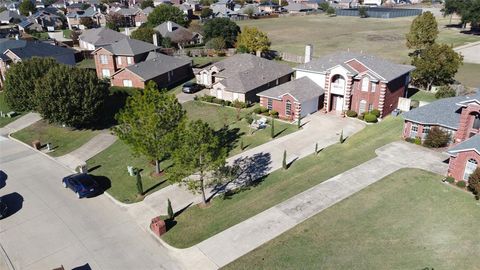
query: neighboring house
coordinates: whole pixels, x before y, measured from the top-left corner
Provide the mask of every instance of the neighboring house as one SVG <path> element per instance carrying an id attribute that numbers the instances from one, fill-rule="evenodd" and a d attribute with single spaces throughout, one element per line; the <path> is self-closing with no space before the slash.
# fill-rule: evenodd
<path id="1" fill-rule="evenodd" d="M 100 78 L 109 78 L 117 71 L 128 66 L 136 64 L 145 60 L 150 52 L 157 51 L 159 47 L 149 43 L 138 40 L 127 38 L 99 48 L 92 52 L 94 56 L 97 75 Z"/>
<path id="2" fill-rule="evenodd" d="M 22 15 L 19 14 L 19 12 L 7 10 L 6 10 L 0 13 L 0 24 L 7 24 L 18 23 L 26 19 L 26 17 Z"/>
<path id="3" fill-rule="evenodd" d="M 173 43 L 178 44 L 180 48 L 188 44 L 198 44 L 203 43 L 203 36 L 196 32 L 192 32 L 186 28 L 176 23 L 169 21 L 167 21 L 154 28 L 154 30 L 158 31 L 162 37 L 168 37 Z"/>
<path id="4" fill-rule="evenodd" d="M 376 6 L 381 6 L 382 4 L 382 0 L 364 0 L 363 3 L 363 5 Z"/>
<path id="5" fill-rule="evenodd" d="M 96 27 L 100 26 L 104 26 L 106 23 L 106 19 L 104 15 L 95 7 L 93 6 L 94 7 L 90 7 L 85 10 L 78 10 L 68 13 L 66 17 L 67 18 L 68 28 L 72 30 L 73 29 L 80 29 L 82 30 L 86 28 L 82 23 L 82 19 L 85 18 L 90 18 L 94 23 Z"/>
<path id="6" fill-rule="evenodd" d="M 39 24 L 35 22 L 33 22 L 27 19 L 25 19 L 25 20 L 19 23 L 18 26 L 19 31 L 25 32 L 29 32 L 33 31 L 37 32 L 41 32 L 43 31 L 43 27 Z"/>
<path id="7" fill-rule="evenodd" d="M 58 0 L 52 4 L 52 8 L 53 7 L 60 9 L 66 9 L 67 7 L 66 1 L 62 0 Z"/>
<path id="8" fill-rule="evenodd" d="M 51 12 L 46 9 L 38 11 L 34 14 L 28 17 L 18 24 L 19 30 L 24 31 L 35 31 L 39 32 L 44 31 L 54 31 L 60 29 L 62 29 L 64 25 L 64 21 L 62 17 L 53 12 Z"/>
<path id="9" fill-rule="evenodd" d="M 4 39 L 0 39 L 0 49 L 3 53 L 0 54 L 0 85 L 3 85 L 5 78 L 5 74 L 12 63 L 16 63 L 33 57 L 51 57 L 55 59 L 60 63 L 71 65 L 75 65 L 74 50 L 38 41 L 14 40 Z"/>
<path id="10" fill-rule="evenodd" d="M 140 88 L 144 88 L 149 81 L 154 81 L 157 85 L 159 89 L 164 88 L 170 88 L 170 87 L 193 77 L 191 60 L 183 59 L 170 56 L 156 52 L 150 52 L 145 61 L 125 67 L 114 73 L 111 77 L 111 82 L 112 86 L 135 87 Z"/>
<path id="11" fill-rule="evenodd" d="M 452 146 L 447 152 L 450 156 L 448 174 L 453 177 L 458 181 L 463 180 L 467 181 L 469 176 L 477 167 L 480 162 L 480 93 L 469 96 L 462 96 L 442 99 L 412 110 L 403 114 L 405 120 L 403 134 L 403 138 L 419 138 L 423 141 L 428 135 L 430 131 L 433 127 L 437 127 L 449 133 L 451 138 L 450 146 Z"/>
<path id="12" fill-rule="evenodd" d="M 146 22 L 147 20 L 148 13 L 145 13 L 143 10 L 136 7 L 131 7 L 127 8 L 116 8 L 111 10 L 110 12 L 116 13 L 120 15 L 124 18 L 123 26 L 128 27 L 137 27 Z"/>
<path id="13" fill-rule="evenodd" d="M 193 13 L 194 9 L 192 8 L 190 4 L 186 3 L 181 3 L 183 4 L 174 5 L 178 8 L 183 11 L 183 12 L 187 18 L 193 18 Z"/>
<path id="14" fill-rule="evenodd" d="M 284 83 L 290 81 L 294 71 L 287 65 L 259 57 L 249 54 L 237 54 L 235 55 L 206 67 L 197 72 L 196 77 L 198 83 L 210 88 L 210 95 L 214 96 L 220 99 L 231 101 L 237 100 L 250 103 L 259 101 L 258 93 Z"/>
<path id="15" fill-rule="evenodd" d="M 128 38 L 127 36 L 118 32 L 104 27 L 99 28 L 84 30 L 82 34 L 79 37 L 79 45 L 81 49 L 86 50 L 94 50 L 100 47 L 109 45 L 124 39 Z"/>
<path id="16" fill-rule="evenodd" d="M 281 10 L 281 6 L 273 2 L 266 2 L 262 3 L 257 6 L 259 11 L 261 12 L 270 13 L 278 12 Z"/>
<path id="17" fill-rule="evenodd" d="M 298 13 L 309 12 L 314 10 L 318 8 L 314 8 L 310 5 L 308 5 L 304 3 L 289 3 L 288 5 L 284 7 L 288 12 L 289 13 Z"/>
<path id="18" fill-rule="evenodd" d="M 296 120 L 319 110 L 323 105 L 324 89 L 307 77 L 302 77 L 302 78 L 290 81 L 257 94 L 260 98 L 260 105 L 271 111 L 275 111 L 279 113 L 279 118 L 290 120 Z"/>
<path id="19" fill-rule="evenodd" d="M 331 54 L 311 61 L 306 56 L 307 62 L 295 68 L 296 72 L 296 78 L 308 77 L 325 90 L 324 109 L 327 112 L 333 111 L 344 112 L 348 110 L 353 110 L 360 114 L 376 109 L 380 110 L 380 117 L 386 116 L 398 107 L 398 97 L 404 97 L 410 81 L 410 73 L 414 70 L 414 66 L 396 64 L 386 60 L 361 53 L 345 52 Z"/>

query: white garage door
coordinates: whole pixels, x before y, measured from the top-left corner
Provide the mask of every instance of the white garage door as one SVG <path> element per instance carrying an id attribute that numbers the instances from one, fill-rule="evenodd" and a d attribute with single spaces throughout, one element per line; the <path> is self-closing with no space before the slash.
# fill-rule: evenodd
<path id="1" fill-rule="evenodd" d="M 302 103 L 301 106 L 301 117 L 305 117 L 307 115 L 315 112 L 318 110 L 318 106 L 319 98 L 317 97 L 315 98 L 310 100 Z"/>

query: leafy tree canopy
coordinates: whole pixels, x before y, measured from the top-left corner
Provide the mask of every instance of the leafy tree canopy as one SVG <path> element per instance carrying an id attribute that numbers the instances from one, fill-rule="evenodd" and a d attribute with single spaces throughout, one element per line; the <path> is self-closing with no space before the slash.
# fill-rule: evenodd
<path id="1" fill-rule="evenodd" d="M 207 18 L 213 15 L 213 13 L 212 9 L 205 7 L 206 8 L 202 8 L 201 14 L 200 17 L 203 18 Z"/>
<path id="2" fill-rule="evenodd" d="M 154 27 L 167 21 L 171 21 L 183 26 L 186 27 L 190 24 L 184 13 L 177 7 L 165 4 L 162 4 L 158 6 L 148 15 L 147 22 L 149 26 Z"/>
<path id="3" fill-rule="evenodd" d="M 122 25 L 123 26 L 124 19 L 123 19 L 122 15 L 113 12 L 113 13 L 108 14 L 106 17 L 106 27 L 115 31 L 119 31 L 119 29 Z"/>
<path id="4" fill-rule="evenodd" d="M 141 9 L 144 9 L 148 7 L 154 7 L 154 3 L 153 0 L 144 0 L 141 4 Z"/>
<path id="5" fill-rule="evenodd" d="M 414 19 L 411 25 L 409 33 L 406 35 L 407 41 L 407 47 L 411 49 L 420 50 L 434 44 L 439 32 L 438 29 L 438 25 L 434 16 L 431 12 L 428 11 L 421 14 Z"/>
<path id="6" fill-rule="evenodd" d="M 206 41 L 217 37 L 221 37 L 225 40 L 227 47 L 233 47 L 236 41 L 238 35 L 241 31 L 239 26 L 233 21 L 227 18 L 215 18 L 208 21 L 204 26 L 204 34 Z"/>
<path id="7" fill-rule="evenodd" d="M 225 40 L 221 37 L 217 37 L 209 40 L 205 45 L 206 48 L 211 49 L 218 50 L 222 50 L 226 48 L 226 45 Z"/>
<path id="8" fill-rule="evenodd" d="M 248 27 L 246 26 L 238 36 L 237 41 L 237 47 L 240 47 L 250 53 L 259 51 L 262 52 L 269 50 L 270 42 L 267 35 L 263 32 L 259 30 L 255 27 Z"/>
<path id="9" fill-rule="evenodd" d="M 134 39 L 141 40 L 145 42 L 152 43 L 153 45 L 153 35 L 156 34 L 157 34 L 157 42 L 159 41 L 160 35 L 159 33 L 152 28 L 150 27 L 141 27 L 131 33 L 131 38 Z"/>
<path id="10" fill-rule="evenodd" d="M 22 15 L 27 16 L 29 15 L 29 12 L 33 12 L 32 13 L 36 11 L 36 8 L 34 4 L 31 0 L 24 0 L 20 3 L 19 8 L 19 10 Z"/>

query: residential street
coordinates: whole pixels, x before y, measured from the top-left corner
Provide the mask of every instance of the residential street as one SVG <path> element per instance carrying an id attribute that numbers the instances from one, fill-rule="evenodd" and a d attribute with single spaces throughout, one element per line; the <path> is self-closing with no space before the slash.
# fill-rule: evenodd
<path id="1" fill-rule="evenodd" d="M 0 242 L 16 269 L 51 269 L 63 265 L 67 270 L 88 264 L 93 269 L 176 269 L 185 268 L 172 257 L 171 251 L 161 246 L 150 234 L 140 229 L 132 217 L 103 195 L 88 199 L 77 199 L 72 191 L 64 188 L 61 184 L 61 178 L 71 172 L 54 161 L 16 142 L 0 137 L 0 193 L 7 202 L 11 215 L 0 221 Z"/>

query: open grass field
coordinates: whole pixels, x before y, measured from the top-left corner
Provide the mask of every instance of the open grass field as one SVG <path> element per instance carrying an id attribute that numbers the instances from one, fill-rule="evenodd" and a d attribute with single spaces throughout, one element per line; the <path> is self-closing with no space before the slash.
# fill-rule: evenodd
<path id="1" fill-rule="evenodd" d="M 228 126 L 228 136 L 229 140 L 228 144 L 230 149 L 229 155 L 232 156 L 241 152 L 265 143 L 271 140 L 270 132 L 270 128 L 254 131 L 250 136 L 250 130 L 249 125 L 245 119 L 237 121 L 236 116 L 237 113 L 235 108 L 219 106 L 196 101 L 184 103 L 183 106 L 187 112 L 187 115 L 190 120 L 201 120 L 210 124 L 213 129 L 218 130 L 222 129 L 224 126 Z M 277 138 L 289 134 L 298 130 L 296 125 L 283 122 L 277 120 L 275 123 L 275 138 Z M 241 113 L 241 117 L 252 113 L 253 107 L 249 108 L 243 109 Z M 240 142 L 242 139 L 244 148 L 240 150 Z"/>
<path id="2" fill-rule="evenodd" d="M 5 100 L 5 93 L 1 91 L 0 92 L 0 111 L 2 111 L 3 113 L 7 113 L 9 112 L 13 110 L 7 105 L 7 104 Z M 18 113 L 17 115 L 11 118 L 7 117 L 0 117 L 0 127 L 2 127 L 15 120 L 16 119 L 21 116 L 21 113 Z"/>
<path id="3" fill-rule="evenodd" d="M 385 19 L 350 17 L 330 17 L 322 14 L 321 15 L 295 16 L 259 20 L 248 20 L 236 22 L 241 26 L 254 26 L 266 32 L 272 43 L 271 48 L 275 50 L 287 52 L 303 56 L 305 44 L 313 44 L 315 57 L 321 56 L 341 50 L 348 50 L 361 51 L 386 58 L 399 63 L 409 63 L 408 52 L 406 45 L 405 34 L 409 31 L 410 25 L 414 17 L 409 17 L 390 19 Z M 438 18 L 440 34 L 437 41 L 457 46 L 480 40 L 480 36 L 462 34 L 458 28 L 446 28 L 450 18 Z"/>
<path id="4" fill-rule="evenodd" d="M 136 178 L 129 175 L 127 170 L 127 166 L 131 166 L 144 170 L 141 172 L 142 178 L 142 182 L 145 195 L 147 195 L 167 185 L 168 185 L 163 176 L 159 177 L 154 177 L 150 175 L 154 171 L 154 167 L 146 157 L 134 155 L 130 147 L 118 139 L 115 143 L 105 150 L 87 161 L 88 168 L 93 169 L 90 174 L 108 178 L 111 183 L 111 187 L 106 191 L 118 200 L 124 203 L 131 203 L 139 201 L 144 198 L 137 196 Z M 162 168 L 169 166 L 168 161 L 161 163 Z"/>
<path id="5" fill-rule="evenodd" d="M 415 169 L 404 169 L 390 175 L 373 185 L 318 214 L 227 266 L 223 269 L 382 269 L 477 269 L 480 264 L 480 235 L 476 230 L 480 214 L 480 204 L 469 194 L 441 182 L 442 176 Z"/>
<path id="6" fill-rule="evenodd" d="M 226 198 L 218 197 L 213 200 L 208 208 L 201 209 L 197 206 L 193 206 L 184 211 L 176 218 L 177 224 L 161 237 L 172 246 L 183 248 L 191 246 L 202 241 L 275 205 L 309 188 L 375 157 L 374 150 L 386 144 L 400 139 L 403 123 L 401 118 L 388 117 L 378 124 L 370 125 L 350 138 L 344 144 L 336 144 L 323 150 L 317 155 L 312 155 L 293 163 L 287 171 L 278 170 L 267 176 L 255 186 Z M 296 269 L 299 266 L 290 268 Z"/>
<path id="7" fill-rule="evenodd" d="M 54 151 L 49 153 L 52 156 L 57 157 L 68 153 L 76 149 L 87 142 L 92 138 L 99 133 L 99 131 L 85 130 L 79 130 L 70 128 L 66 128 L 49 123 L 43 120 L 41 120 L 26 128 L 12 134 L 13 137 L 22 141 L 30 145 L 35 140 L 40 140 L 41 144 L 43 145 L 49 142 L 53 145 Z"/>
<path id="8" fill-rule="evenodd" d="M 480 64 L 464 63 L 459 69 L 458 73 L 457 73 L 455 78 L 463 84 L 469 87 L 472 87 L 476 88 L 480 87 Z"/>

